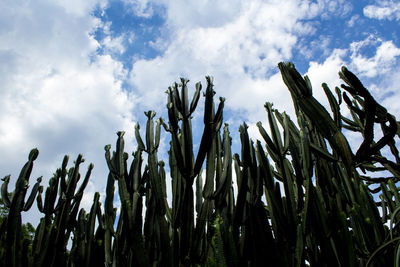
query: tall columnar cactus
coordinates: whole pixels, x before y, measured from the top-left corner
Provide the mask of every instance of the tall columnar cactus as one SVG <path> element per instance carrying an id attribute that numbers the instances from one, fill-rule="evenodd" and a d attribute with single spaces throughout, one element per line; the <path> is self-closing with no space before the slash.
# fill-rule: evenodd
<path id="1" fill-rule="evenodd" d="M 116 216 L 116 210 L 113 205 L 114 201 L 115 179 L 113 175 L 109 173 L 107 181 L 106 191 L 106 195 L 104 209 L 104 226 L 105 230 L 104 239 L 104 244 L 105 266 L 111 266 L 113 257 L 112 252 L 112 237 L 115 236 L 114 225 L 115 220 Z M 110 146 L 106 146 L 106 151 L 110 149 Z"/>
<path id="2" fill-rule="evenodd" d="M 181 78 L 181 94 L 176 83 L 168 89 L 168 102 L 167 106 L 168 110 L 169 127 L 164 124 L 165 129 L 171 133 L 172 144 L 170 152 L 171 170 L 174 192 L 179 197 L 174 199 L 172 210 L 174 234 L 174 239 L 178 238 L 179 242 L 174 242 L 175 264 L 177 264 L 178 257 L 182 263 L 188 264 L 190 261 L 189 249 L 193 240 L 194 228 L 194 201 L 193 186 L 194 180 L 200 172 L 206 156 L 209 152 L 216 134 L 221 126 L 222 122 L 222 113 L 225 99 L 220 97 L 220 103 L 215 113 L 213 98 L 214 94 L 212 77 L 206 77 L 207 81 L 207 86 L 205 94 L 204 123 L 204 129 L 196 159 L 194 157 L 191 118 L 195 110 L 200 96 L 201 84 L 197 82 L 194 96 L 189 106 L 187 83 L 189 81 Z M 208 178 L 206 184 L 210 182 Z"/>
<path id="3" fill-rule="evenodd" d="M 103 236 L 104 238 L 104 228 L 100 205 L 100 195 L 97 191 L 94 196 L 93 203 L 88 215 L 84 209 L 80 209 L 76 224 L 73 231 L 74 236 L 70 254 L 69 265 L 72 266 L 99 266 L 105 264 Z M 95 227 L 96 217 L 98 220 L 98 225 L 97 232 Z M 101 235 L 96 234 L 101 231 Z"/>
<path id="4" fill-rule="evenodd" d="M 137 221 L 136 216 L 140 216 L 142 201 L 138 194 L 141 173 L 131 169 L 131 173 L 128 173 L 127 164 L 128 154 L 124 152 L 124 140 L 123 138 L 124 132 L 117 132 L 118 138 L 116 146 L 116 150 L 112 158 L 110 154 L 110 146 L 106 146 L 106 159 L 110 172 L 109 179 L 111 179 L 109 186 L 111 187 L 114 180 L 118 180 L 119 195 L 121 203 L 121 212 L 113 244 L 113 254 L 112 264 L 116 266 L 120 265 L 135 264 L 142 266 L 149 266 L 150 264 L 147 251 L 145 249 L 141 229 L 142 226 L 136 224 Z M 110 239 L 111 229 L 107 228 L 106 231 L 106 254 L 110 255 L 109 246 Z M 111 227 L 110 223 L 110 219 L 107 219 L 107 227 Z M 127 251 L 122 251 L 123 246 L 127 246 Z M 112 200 L 109 195 L 107 202 Z M 106 213 L 111 213 L 108 207 Z M 108 188 L 109 194 L 112 190 Z M 105 204 L 111 206 L 110 202 Z M 106 260 L 109 261 L 108 255 Z"/>
<path id="5" fill-rule="evenodd" d="M 292 63 L 279 63 L 279 68 L 281 72 L 283 79 L 291 94 L 295 105 L 298 106 L 305 115 L 309 117 L 322 136 L 328 140 L 331 146 L 332 146 L 342 159 L 349 176 L 353 175 L 352 174 L 353 157 L 351 149 L 346 139 L 326 110 L 312 95 L 312 91 L 311 84 L 308 78 L 303 79 L 297 71 Z"/>
<path id="6" fill-rule="evenodd" d="M 154 133 L 154 122 L 153 120 L 156 114 L 154 111 L 144 112 L 147 117 L 145 146 L 139 132 L 139 124 L 135 129 L 135 135 L 139 145 L 139 149 L 144 150 L 148 155 L 147 160 L 148 180 L 146 190 L 146 216 L 144 228 L 144 235 L 146 239 L 146 246 L 149 251 L 152 251 L 151 256 L 151 262 L 154 264 L 171 264 L 172 258 L 171 251 L 172 249 L 169 240 L 169 227 L 165 215 L 169 209 L 166 197 L 166 178 L 163 161 L 158 161 L 157 151 L 160 143 L 161 125 L 163 122 L 161 118 L 157 120 Z"/>
<path id="7" fill-rule="evenodd" d="M 48 188 L 46 190 L 44 204 L 41 195 L 42 188 L 37 198 L 38 209 L 46 215 L 42 218 L 36 230 L 37 234 L 34 241 L 33 248 L 33 261 L 35 266 L 48 266 L 56 264 L 54 263 L 66 264 L 67 259 L 66 252 L 66 246 L 72 231 L 75 226 L 80 204 L 85 189 L 88 183 L 94 165 L 90 164 L 83 180 L 77 191 L 77 186 L 80 179 L 80 175 L 79 170 L 80 164 L 84 162 L 82 155 L 79 155 L 75 162 L 75 166 L 71 168 L 67 172 L 68 156 L 64 157 L 61 168 L 57 170 L 54 176 L 50 179 Z"/>
<path id="8" fill-rule="evenodd" d="M 21 226 L 22 222 L 21 215 L 21 211 L 29 211 L 38 192 L 41 180 L 41 177 L 38 178 L 36 183 L 33 188 L 30 195 L 25 202 L 25 198 L 29 184 L 29 180 L 33 167 L 33 163 L 38 156 L 39 152 L 37 149 L 32 149 L 28 158 L 28 162 L 24 165 L 16 182 L 14 190 L 12 194 L 12 198 L 10 200 L 7 188 L 9 182 L 10 176 L 3 177 L 3 184 L 1 190 L 2 198 L 4 203 L 9 209 L 9 211 L 6 223 L 6 246 L 5 259 L 3 262 L 4 266 L 21 266 L 22 262 L 22 257 L 26 256 L 21 254 Z"/>
<path id="9" fill-rule="evenodd" d="M 119 132 L 115 152 L 111 153 L 111 145 L 105 146 L 105 155 L 109 170 L 103 210 L 100 200 L 100 193 L 96 193 L 89 213 L 79 207 L 93 168 L 91 164 L 79 188 L 79 168 L 84 159 L 79 155 L 72 168 L 67 169 L 68 157 L 64 157 L 61 168 L 56 171 L 45 191 L 38 178 L 29 197 L 25 200 L 31 170 L 38 153 L 36 149 L 32 150 L 11 195 L 7 190 L 11 177 L 5 176 L 1 188 L 2 199 L 9 212 L 0 227 L 0 256 L 3 266 L 181 266 L 261 266 L 267 263 L 272 266 L 390 266 L 398 261 L 400 253 L 400 196 L 397 184 L 400 173 L 400 157 L 395 138 L 400 133 L 395 117 L 376 101 L 354 74 L 342 67 L 339 75 L 346 84 L 332 92 L 326 84 L 322 86 L 330 105 L 330 113 L 313 97 L 311 84 L 307 77 L 302 77 L 290 63 L 279 63 L 282 76 L 292 95 L 297 121 L 293 121 L 286 113 L 280 113 L 270 102 L 265 104 L 268 128 L 258 122 L 257 126 L 263 140 L 252 141 L 245 123 L 239 127 L 241 152 L 233 154 L 230 134 L 227 123 L 221 131 L 224 98 L 215 112 L 212 78 L 207 77 L 207 88 L 205 92 L 204 128 L 196 157 L 193 141 L 192 118 L 200 98 L 201 84 L 197 84 L 193 98 L 189 105 L 187 80 L 183 79 L 168 89 L 168 125 L 160 118 L 154 123 L 155 111 L 146 112 L 147 119 L 145 138 L 141 137 L 138 123 L 134 129 L 138 146 L 128 167 L 129 154 L 124 151 L 124 132 Z M 36 198 L 39 211 L 43 214 L 32 241 L 28 237 L 21 240 L 21 212 L 29 209 Z M 158 151 L 161 137 L 161 125 L 171 136 L 168 165 L 159 159 Z M 354 153 L 345 136 L 348 130 L 359 134 L 363 141 Z M 172 207 L 168 206 L 166 184 L 170 178 L 172 186 Z M 382 138 L 375 140 L 376 123 L 381 126 Z M 351 119 L 342 115 L 343 102 L 350 111 Z M 115 194 L 115 183 L 117 183 L 120 208 L 118 213 Z M 234 197 L 233 179 L 235 175 L 237 190 Z M 145 163 L 142 155 L 148 155 Z"/>

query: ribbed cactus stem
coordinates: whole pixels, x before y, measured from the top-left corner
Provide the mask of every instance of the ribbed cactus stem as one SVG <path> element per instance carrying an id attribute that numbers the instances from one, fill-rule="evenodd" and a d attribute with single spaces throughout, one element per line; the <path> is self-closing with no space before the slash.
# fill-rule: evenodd
<path id="1" fill-rule="evenodd" d="M 38 177 L 40 178 L 37 178 L 37 181 L 34 186 L 29 197 L 28 198 L 23 208 L 23 211 L 28 211 L 31 207 L 32 206 L 37 194 L 39 190 L 41 181 L 42 181 L 42 177 Z"/>
<path id="2" fill-rule="evenodd" d="M 284 81 L 292 95 L 293 100 L 302 110 L 306 115 L 312 119 L 314 124 L 318 129 L 322 135 L 326 138 L 342 159 L 344 165 L 349 176 L 352 176 L 353 168 L 353 155 L 350 147 L 344 135 L 340 132 L 335 123 L 326 110 L 312 95 L 312 92 L 310 88 L 294 67 L 293 63 L 279 63 L 279 67 Z"/>
<path id="3" fill-rule="evenodd" d="M 38 190 L 39 184 L 41 179 L 39 179 L 29 198 L 29 202 L 25 202 L 25 198 L 29 184 L 29 180 L 33 166 L 33 162 L 38 156 L 39 152 L 36 148 L 32 149 L 28 157 L 28 162 L 23 167 L 16 183 L 11 202 L 10 201 L 9 212 L 7 222 L 7 228 L 6 243 L 7 245 L 5 259 L 6 266 L 20 266 L 21 262 L 21 244 L 20 240 L 22 219 L 21 221 L 21 213 L 24 209 L 28 210 L 32 204 Z M 3 189 L 2 187 L 2 195 L 8 195 L 7 186 L 9 180 L 7 177 L 3 183 L 7 183 Z"/>
<path id="4" fill-rule="evenodd" d="M 4 203 L 6 207 L 10 207 L 11 202 L 9 198 L 8 191 L 8 186 L 10 179 L 10 175 L 8 175 L 3 178 L 2 179 L 3 183 L 1 187 L 1 194 L 3 202 Z"/>
<path id="5" fill-rule="evenodd" d="M 108 176 L 106 191 L 105 208 L 104 206 L 105 215 L 104 213 L 105 219 L 105 235 L 104 239 L 105 245 L 104 243 L 105 255 L 105 263 L 107 266 L 111 266 L 112 262 L 112 237 L 114 233 L 114 219 L 115 219 L 113 203 L 114 202 L 115 180 L 111 172 Z"/>

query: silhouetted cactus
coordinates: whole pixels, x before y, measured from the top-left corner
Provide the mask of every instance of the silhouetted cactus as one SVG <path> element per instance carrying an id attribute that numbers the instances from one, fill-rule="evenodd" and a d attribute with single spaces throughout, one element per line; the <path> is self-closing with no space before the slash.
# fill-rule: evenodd
<path id="1" fill-rule="evenodd" d="M 329 266 L 390 266 L 399 258 L 400 252 L 400 196 L 397 185 L 400 175 L 400 159 L 395 137 L 400 132 L 395 117 L 377 102 L 353 73 L 343 67 L 339 75 L 346 84 L 332 92 L 326 84 L 321 85 L 328 99 L 331 113 L 312 96 L 311 84 L 307 77 L 302 77 L 291 63 L 279 63 L 279 69 L 293 99 L 297 122 L 292 121 L 288 115 L 273 108 L 272 102 L 265 104 L 269 129 L 257 122 L 263 141 L 250 139 L 245 122 L 239 128 L 241 152 L 233 154 L 231 137 L 227 123 L 222 129 L 224 97 L 215 111 L 212 77 L 206 77 L 204 116 L 204 129 L 198 149 L 195 154 L 192 127 L 192 119 L 201 95 L 201 84 L 197 82 L 193 100 L 189 103 L 187 80 L 181 78 L 181 84 L 174 83 L 167 91 L 168 124 L 159 117 L 154 124 L 156 113 L 152 111 L 144 112 L 147 118 L 145 138 L 141 137 L 138 123 L 135 128 L 135 137 L 138 145 L 129 166 L 129 154 L 124 151 L 124 132 L 119 132 L 114 153 L 109 144 L 105 148 L 105 157 L 109 170 L 103 209 L 100 200 L 100 194 L 96 192 L 89 213 L 79 207 L 93 167 L 90 163 L 85 177 L 78 188 L 80 177 L 79 168 L 84 159 L 79 155 L 73 167 L 67 170 L 68 156 L 64 157 L 61 168 L 56 171 L 45 190 L 40 184 L 41 178 L 36 181 L 29 198 L 25 201 L 31 170 L 38 153 L 37 149 L 32 150 L 11 194 L 7 190 L 11 176 L 4 176 L 1 188 L 2 201 L 10 209 L 0 226 L 0 254 L 3 266 L 243 266 Z M 30 209 L 36 197 L 38 210 L 44 214 L 37 227 L 33 241 L 28 238 L 21 240 L 21 212 Z M 158 156 L 162 125 L 170 137 L 167 166 Z M 354 153 L 345 136 L 347 131 L 359 133 L 363 141 Z M 167 202 L 166 182 L 171 182 L 172 207 Z M 381 126 L 383 137 L 375 141 L 375 122 Z M 349 108 L 351 119 L 342 115 L 343 103 Z M 114 207 L 117 182 L 120 210 Z M 236 177 L 237 191 L 234 197 L 233 177 Z"/>
<path id="2" fill-rule="evenodd" d="M 10 200 L 7 188 L 9 182 L 10 176 L 3 177 L 3 184 L 1 190 L 2 198 L 5 205 L 10 209 L 6 221 L 6 231 L 5 244 L 6 248 L 5 257 L 2 262 L 3 262 L 4 266 L 22 266 L 22 259 L 28 256 L 22 254 L 21 229 L 22 221 L 20 212 L 29 210 L 32 205 L 38 191 L 41 180 L 41 177 L 38 178 L 36 184 L 35 184 L 27 201 L 24 200 L 29 186 L 29 180 L 33 166 L 33 162 L 37 159 L 39 152 L 37 149 L 32 149 L 28 158 L 28 162 L 24 165 L 16 182 L 14 191 Z"/>

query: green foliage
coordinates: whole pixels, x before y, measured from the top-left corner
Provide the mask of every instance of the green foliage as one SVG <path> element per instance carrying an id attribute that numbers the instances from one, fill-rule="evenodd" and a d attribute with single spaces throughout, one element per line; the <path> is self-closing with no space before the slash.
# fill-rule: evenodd
<path id="1" fill-rule="evenodd" d="M 265 129 L 260 121 L 257 125 L 263 140 L 251 140 L 245 123 L 239 127 L 241 147 L 240 154 L 232 154 L 231 145 L 232 141 L 227 123 L 222 127 L 224 98 L 220 98 L 219 105 L 215 109 L 212 77 L 207 77 L 207 86 L 204 95 L 204 126 L 201 140 L 193 140 L 192 119 L 200 99 L 202 87 L 198 82 L 193 97 L 189 103 L 187 80 L 181 78 L 181 84 L 174 83 L 167 91 L 168 124 L 152 111 L 145 112 L 147 119 L 145 135 L 142 139 L 139 124 L 135 128 L 135 137 L 139 147 L 132 154 L 133 160 L 129 163 L 129 154 L 124 151 L 124 132 L 119 132 L 114 152 L 109 144 L 105 148 L 105 156 L 109 171 L 103 208 L 99 192 L 94 195 L 92 207 L 88 213 L 79 206 L 94 166 L 90 164 L 83 180 L 78 187 L 81 176 L 79 169 L 84 160 L 80 154 L 69 169 L 67 155 L 44 191 L 39 178 L 26 199 L 30 173 L 38 153 L 37 149 L 32 150 L 12 193 L 8 193 L 9 176 L 3 177 L 1 205 L 0 250 L 1 266 L 260 266 L 391 266 L 400 262 L 400 197 L 396 183 L 400 176 L 400 158 L 395 138 L 399 133 L 398 122 L 385 108 L 379 105 L 354 74 L 343 67 L 338 75 L 346 84 L 332 92 L 326 84 L 321 85 L 330 104 L 330 113 L 313 97 L 310 81 L 299 74 L 291 63 L 280 63 L 279 67 L 284 81 L 292 96 L 297 119 L 293 121 L 287 114 L 274 109 L 271 103 L 265 104 L 269 129 Z M 39 210 L 44 214 L 35 230 L 30 224 L 21 225 L 21 212 L 30 209 L 35 199 Z M 170 143 L 167 176 L 165 162 L 157 158 L 162 129 L 170 136 Z M 353 151 L 345 136 L 347 131 L 358 133 L 363 141 L 357 150 Z M 114 195 L 117 186 L 121 206 L 119 212 L 114 206 Z M 171 182 L 172 206 L 167 201 L 166 182 Z M 380 125 L 383 135 L 379 140 L 375 140 L 375 124 Z M 341 115 L 345 104 L 352 118 Z M 200 145 L 196 155 L 194 148 L 195 142 Z M 238 189 L 234 196 L 234 183 Z"/>

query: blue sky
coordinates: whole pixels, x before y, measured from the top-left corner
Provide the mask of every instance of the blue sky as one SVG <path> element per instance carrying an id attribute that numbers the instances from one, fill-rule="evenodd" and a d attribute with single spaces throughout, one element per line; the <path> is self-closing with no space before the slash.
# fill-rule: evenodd
<path id="1" fill-rule="evenodd" d="M 13 184 L 31 148 L 36 147 L 41 151 L 31 179 L 44 175 L 44 184 L 60 164 L 64 155 L 69 154 L 72 160 L 81 152 L 86 159 L 84 170 L 91 161 L 96 166 L 83 203 L 88 207 L 95 191 L 104 192 L 107 170 L 104 159 L 104 144 L 115 144 L 117 131 L 125 129 L 127 151 L 133 151 L 136 145 L 133 139 L 134 124 L 138 121 L 143 127 L 145 118 L 143 111 L 154 109 L 159 116 L 165 117 L 166 88 L 181 77 L 190 79 L 189 87 L 193 89 L 196 82 L 201 81 L 204 86 L 206 74 L 214 76 L 216 95 L 226 97 L 225 120 L 230 126 L 230 131 L 236 141 L 238 126 L 245 120 L 254 139 L 258 137 L 255 123 L 260 120 L 266 125 L 265 101 L 273 102 L 275 107 L 294 116 L 290 96 L 277 70 L 279 61 L 293 61 L 301 73 L 309 75 L 314 88 L 314 94 L 322 103 L 326 103 L 320 84 L 326 81 L 331 88 L 341 85 L 337 74 L 343 64 L 358 75 L 374 96 L 396 116 L 400 113 L 399 96 L 400 72 L 400 3 L 396 1 L 374 0 L 355 1 L 335 0 L 302 1 L 298 0 L 277 1 L 203 0 L 199 1 L 165 0 L 68 0 L 2 0 L 0 6 L 0 176 L 11 174 Z M 164 133 L 160 151 L 165 155 L 168 139 Z M 201 128 L 200 121 L 193 126 L 197 133 Z M 357 136 L 348 136 L 357 144 Z"/>

